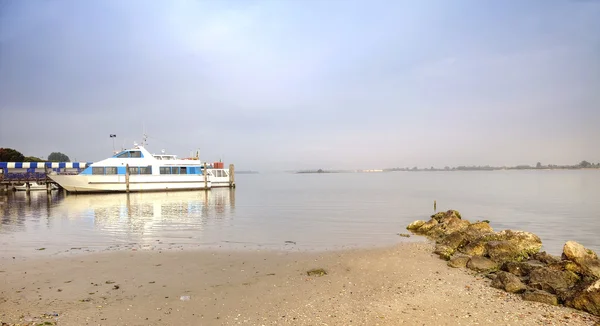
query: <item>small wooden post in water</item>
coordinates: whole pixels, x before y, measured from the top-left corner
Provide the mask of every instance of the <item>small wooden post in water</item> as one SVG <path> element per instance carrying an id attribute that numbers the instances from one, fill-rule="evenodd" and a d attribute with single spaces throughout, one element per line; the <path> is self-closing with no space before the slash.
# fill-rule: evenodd
<path id="1" fill-rule="evenodd" d="M 437 211 L 437 207 L 436 200 L 434 200 L 434 213 L 438 212 Z"/>
<path id="2" fill-rule="evenodd" d="M 126 172 L 125 176 L 126 188 L 126 192 L 129 193 L 130 189 L 130 182 L 129 178 L 130 178 L 129 164 L 126 164 Z"/>
<path id="3" fill-rule="evenodd" d="M 204 183 L 204 189 L 207 190 L 208 188 L 207 183 L 208 179 L 207 170 L 207 164 L 206 161 L 203 165 L 203 169 Z"/>
<path id="4" fill-rule="evenodd" d="M 234 164 L 230 164 L 229 167 L 229 187 L 231 188 L 235 188 L 235 177 L 234 172 L 235 174 L 234 168 Z"/>
<path id="5" fill-rule="evenodd" d="M 26 194 L 30 194 L 30 188 L 31 186 L 29 182 L 26 182 Z"/>

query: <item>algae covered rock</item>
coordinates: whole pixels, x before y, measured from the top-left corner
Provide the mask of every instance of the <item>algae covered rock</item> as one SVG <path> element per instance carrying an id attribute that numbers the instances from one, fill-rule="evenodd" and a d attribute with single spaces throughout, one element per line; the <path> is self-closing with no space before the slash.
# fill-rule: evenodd
<path id="1" fill-rule="evenodd" d="M 566 305 L 572 308 L 589 312 L 589 313 L 600 316 L 600 279 L 592 283 L 589 283 L 582 287 L 580 289 L 576 294 L 566 301 Z"/>
<path id="2" fill-rule="evenodd" d="M 432 228 L 438 224 L 438 221 L 434 219 L 431 219 L 423 224 L 423 225 L 416 230 L 417 232 L 422 233 L 426 233 L 432 229 Z"/>
<path id="3" fill-rule="evenodd" d="M 407 227 L 408 230 L 416 230 L 418 229 L 426 223 L 426 221 L 420 220 L 416 220 L 409 224 Z"/>
<path id="4" fill-rule="evenodd" d="M 560 271 L 542 267 L 531 271 L 529 275 L 529 285 L 534 288 L 546 291 L 553 294 L 564 295 L 572 287 L 576 284 L 579 279 L 576 274 L 568 271 Z"/>
<path id="5" fill-rule="evenodd" d="M 466 266 L 468 268 L 475 271 L 480 272 L 488 272 L 493 271 L 498 269 L 498 265 L 496 263 L 491 260 L 487 258 L 478 256 L 473 256 L 475 257 L 471 257 Z"/>
<path id="6" fill-rule="evenodd" d="M 517 276 L 528 276 L 532 270 L 544 267 L 544 265 L 540 262 L 535 261 L 519 262 L 510 261 L 503 264 L 501 269 L 510 273 Z"/>
<path id="7" fill-rule="evenodd" d="M 501 271 L 498 272 L 491 285 L 492 287 L 504 290 L 510 293 L 519 293 L 523 292 L 527 289 L 526 285 L 522 283 L 520 279 L 516 276 L 507 272 Z"/>
<path id="8" fill-rule="evenodd" d="M 440 258 L 444 259 L 445 260 L 450 260 L 450 259 L 454 253 L 454 249 L 444 245 L 438 244 L 435 248 L 434 253 L 440 256 Z"/>
<path id="9" fill-rule="evenodd" d="M 514 244 L 519 252 L 524 255 L 530 256 L 538 253 L 542 246 L 542 242 L 540 238 L 536 235 L 532 233 L 524 231 L 504 230 L 498 233 L 499 240 L 509 241 Z"/>
<path id="10" fill-rule="evenodd" d="M 524 300 L 538 302 L 556 306 L 558 305 L 558 300 L 557 296 L 544 291 L 536 290 L 532 291 L 528 291 L 522 294 L 523 301 Z"/>
<path id="11" fill-rule="evenodd" d="M 462 218 L 459 212 L 455 210 L 449 210 L 445 212 L 439 212 L 431 216 L 432 219 L 436 219 L 438 222 L 442 222 L 442 220 L 448 218 L 455 217 L 459 219 L 463 219 Z"/>
<path id="12" fill-rule="evenodd" d="M 466 267 L 467 264 L 470 259 L 470 257 L 466 256 L 455 256 L 457 257 L 453 257 L 448 261 L 447 265 L 454 268 L 462 268 Z"/>
<path id="13" fill-rule="evenodd" d="M 528 253 L 521 251 L 517 244 L 511 241 L 505 240 L 503 241 L 491 241 L 486 243 L 486 250 L 487 254 L 493 261 L 501 263 L 509 261 L 520 261 L 524 260 L 528 258 Z"/>

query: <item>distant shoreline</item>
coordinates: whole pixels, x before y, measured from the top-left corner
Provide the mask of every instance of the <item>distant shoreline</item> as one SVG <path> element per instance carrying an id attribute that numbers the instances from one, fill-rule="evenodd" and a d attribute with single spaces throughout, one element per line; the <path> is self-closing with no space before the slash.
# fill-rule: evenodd
<path id="1" fill-rule="evenodd" d="M 468 168 L 463 168 L 437 169 L 436 168 L 430 169 L 415 169 L 401 168 L 381 169 L 349 170 L 310 170 L 292 171 L 288 171 L 289 173 L 300 174 L 319 174 L 342 173 L 366 173 L 389 172 L 446 172 L 469 171 L 498 171 L 521 170 L 552 171 L 550 170 L 600 170 L 600 167 L 593 167 L 583 168 L 579 167 L 559 168 L 510 168 Z"/>

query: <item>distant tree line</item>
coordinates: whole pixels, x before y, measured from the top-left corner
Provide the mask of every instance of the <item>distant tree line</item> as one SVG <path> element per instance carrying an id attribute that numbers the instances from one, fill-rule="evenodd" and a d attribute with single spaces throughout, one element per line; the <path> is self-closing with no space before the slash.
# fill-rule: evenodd
<path id="1" fill-rule="evenodd" d="M 14 149 L 10 148 L 0 148 L 0 162 L 42 162 L 46 161 L 55 162 L 71 162 L 68 156 L 62 153 L 58 152 L 53 152 L 48 156 L 47 160 L 32 156 L 25 156 L 20 152 Z"/>
<path id="2" fill-rule="evenodd" d="M 571 169 L 594 168 L 600 168 L 600 162 L 594 164 L 585 160 L 575 165 L 556 165 L 552 164 L 544 165 L 539 161 L 535 166 L 525 165 L 520 165 L 508 167 L 504 166 L 500 167 L 488 166 L 490 165 L 482 166 L 462 166 L 452 167 L 446 166 L 443 168 L 436 168 L 432 167 L 428 168 L 420 168 L 416 167 L 408 168 L 396 168 L 386 169 L 386 171 L 479 171 L 502 170 L 516 170 L 539 169 Z"/>

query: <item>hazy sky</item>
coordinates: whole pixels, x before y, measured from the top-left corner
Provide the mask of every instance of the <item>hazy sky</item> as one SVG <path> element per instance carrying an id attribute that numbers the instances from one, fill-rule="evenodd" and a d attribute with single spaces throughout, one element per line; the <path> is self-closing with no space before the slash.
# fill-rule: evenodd
<path id="1" fill-rule="evenodd" d="M 158 153 L 161 149 L 184 156 L 199 147 L 202 158 L 210 161 L 221 158 L 241 169 L 358 168 L 464 165 L 507 165 L 545 163 L 575 163 L 585 159 L 600 163 L 600 0 L 419 1 L 285 0 L 258 1 L 244 0 L 105 1 L 0 0 L 0 147 L 16 148 L 26 155 L 46 156 L 56 150 L 78 160 L 95 161 L 111 155 L 113 133 L 118 147 L 140 141 L 144 125 L 149 137 L 148 149 Z"/>

